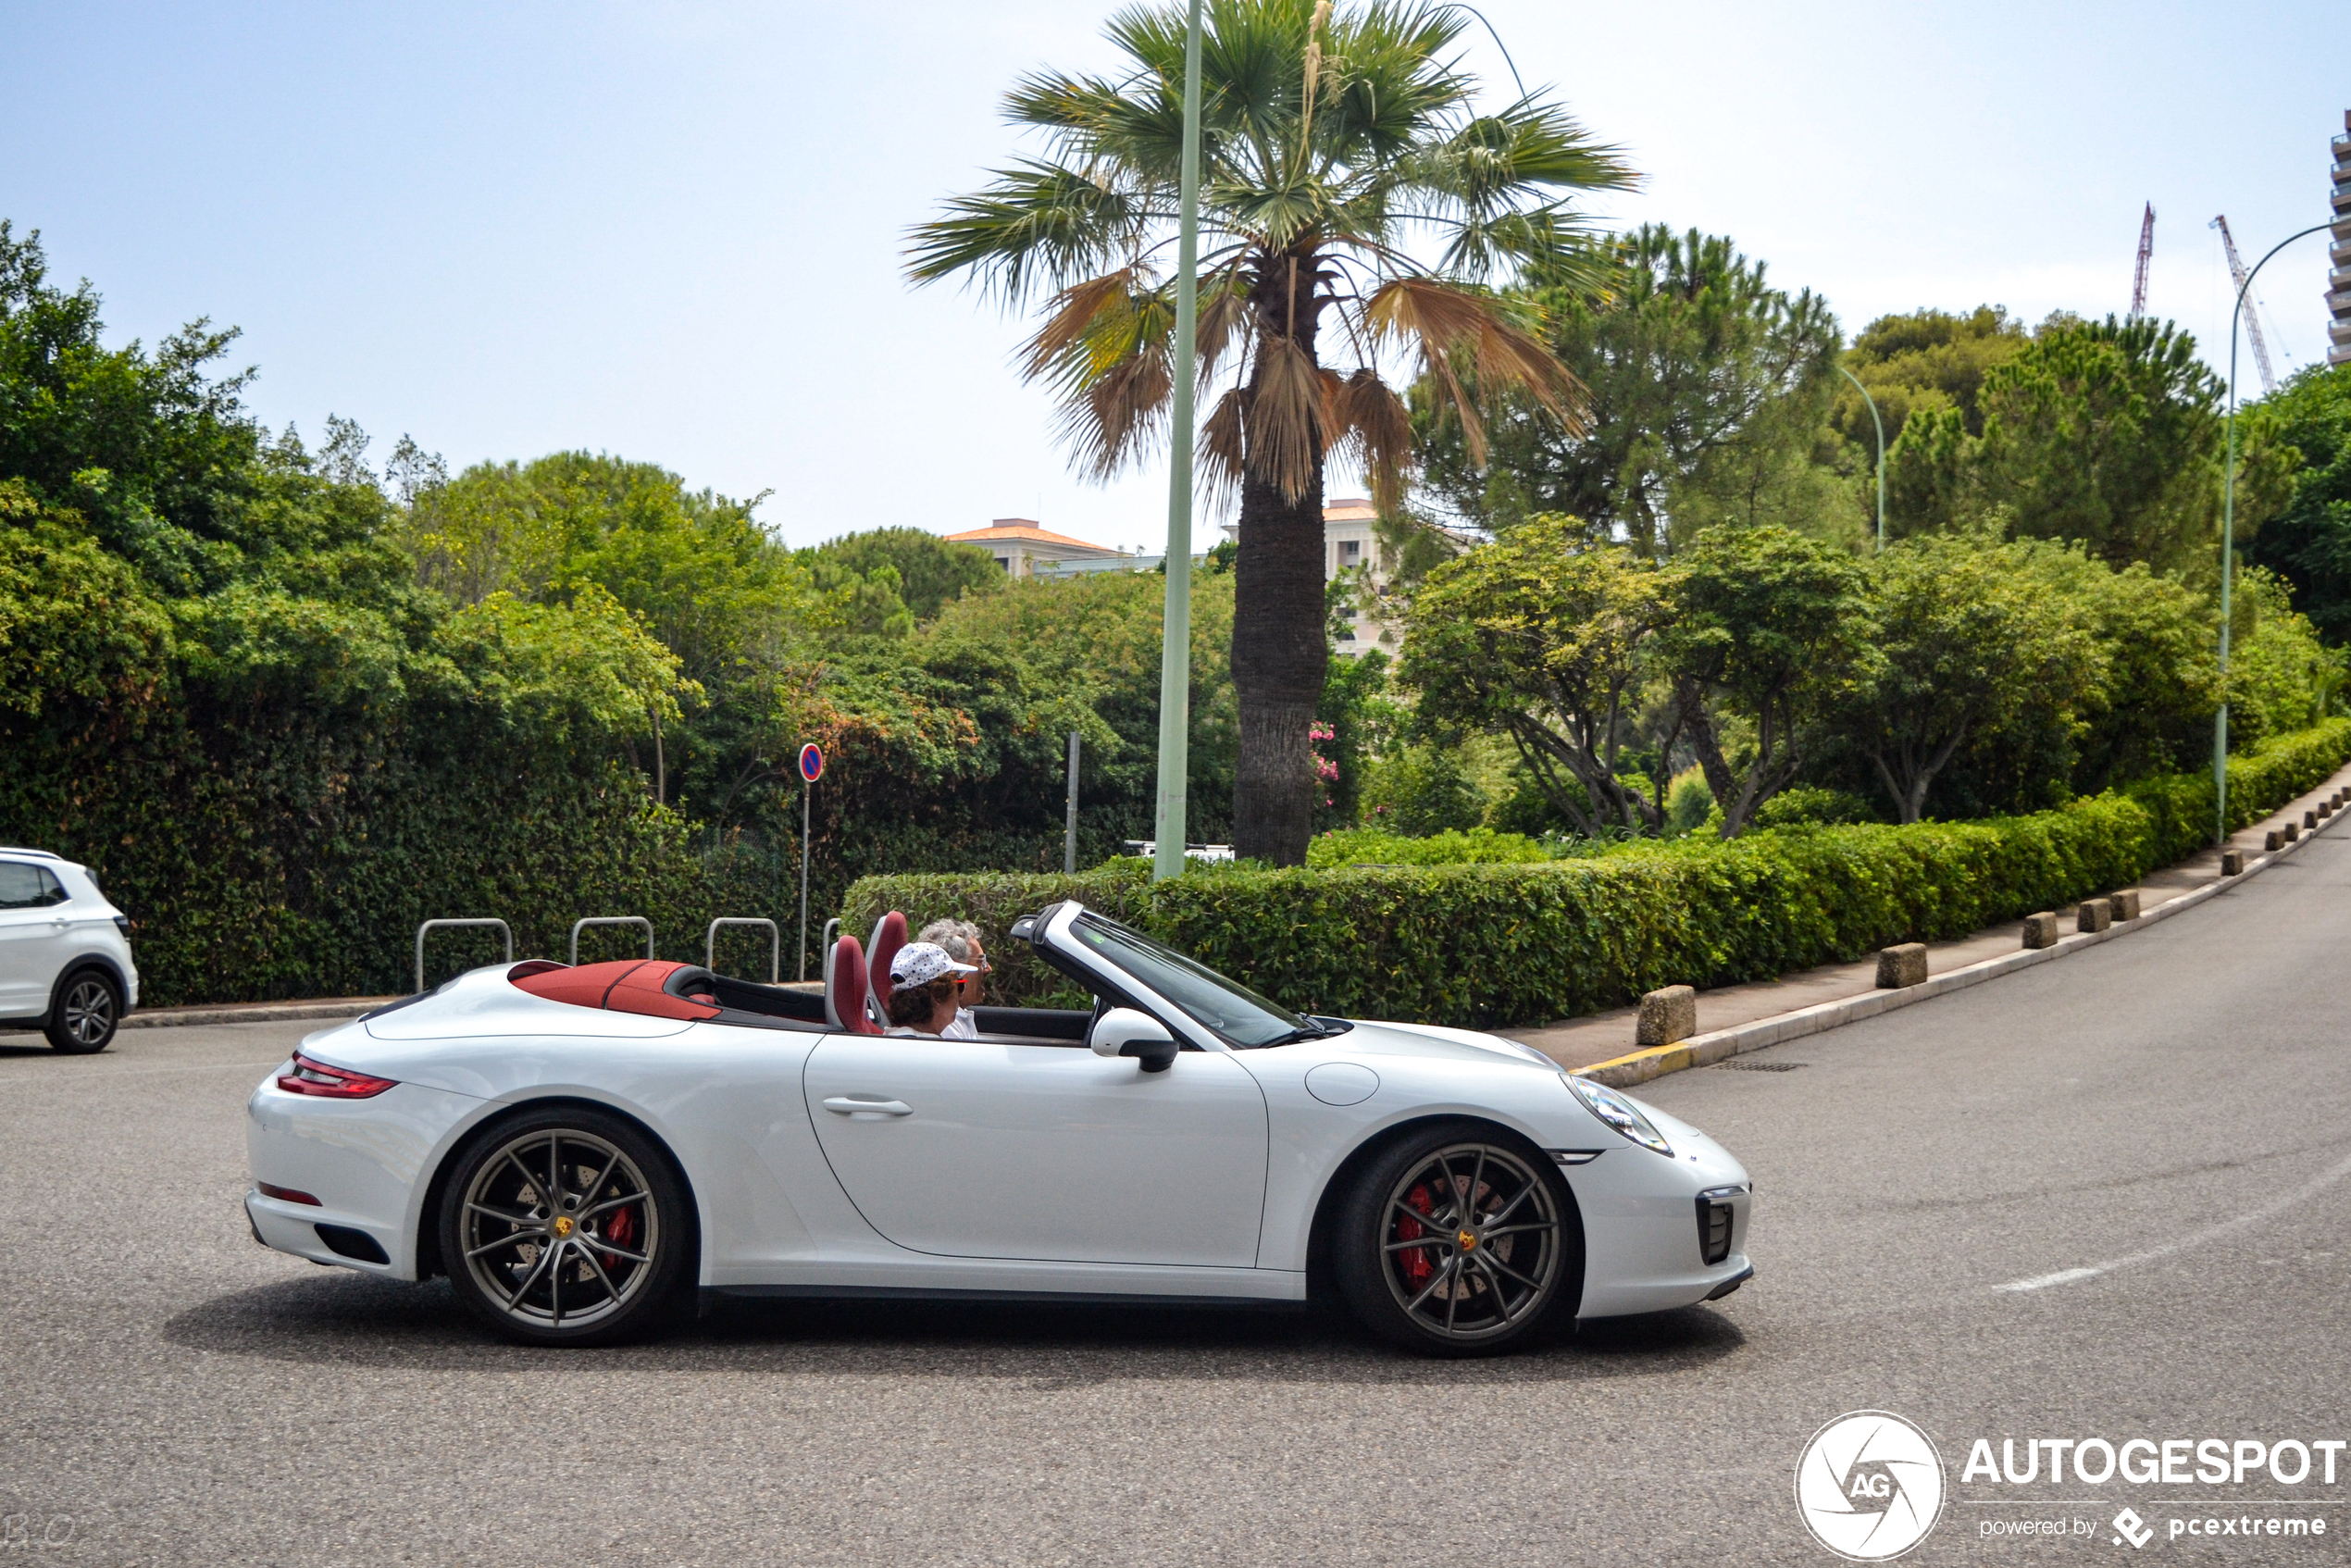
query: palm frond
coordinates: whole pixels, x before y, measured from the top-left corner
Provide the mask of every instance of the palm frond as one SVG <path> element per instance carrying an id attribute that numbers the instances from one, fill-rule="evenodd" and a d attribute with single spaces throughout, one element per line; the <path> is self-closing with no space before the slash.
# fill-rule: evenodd
<path id="1" fill-rule="evenodd" d="M 1355 459 L 1370 479 L 1375 505 L 1384 516 L 1393 516 L 1401 505 L 1404 477 L 1412 462 L 1414 437 L 1409 407 L 1403 399 L 1368 366 L 1339 380 L 1331 401 L 1334 451 Z"/>
<path id="2" fill-rule="evenodd" d="M 1247 472 L 1275 485 L 1291 501 L 1305 494 L 1318 477 L 1330 442 L 1333 398 L 1339 379 L 1317 366 L 1312 355 L 1293 337 L 1270 333 L 1263 335 L 1257 348 L 1257 362 L 1244 412 Z"/>
<path id="3" fill-rule="evenodd" d="M 1044 162 L 1027 160 L 1015 168 L 996 171 L 993 182 L 980 193 L 949 199 L 945 217 L 913 229 L 906 269 L 911 281 L 926 284 L 962 271 L 978 280 L 984 289 L 1012 302 L 1040 287 L 1056 288 L 1132 251 L 1164 211 L 1145 191 Z"/>
<path id="4" fill-rule="evenodd" d="M 1583 388 L 1536 335 L 1509 319 L 1503 305 L 1492 296 L 1424 275 L 1393 278 L 1363 304 L 1363 317 L 1375 337 L 1402 342 L 1417 350 L 1424 372 L 1437 384 L 1460 418 L 1473 461 L 1483 465 L 1486 447 L 1482 419 L 1461 380 L 1458 367 L 1465 363 L 1474 368 L 1481 391 L 1518 390 L 1532 397 L 1575 435 L 1585 432 Z"/>

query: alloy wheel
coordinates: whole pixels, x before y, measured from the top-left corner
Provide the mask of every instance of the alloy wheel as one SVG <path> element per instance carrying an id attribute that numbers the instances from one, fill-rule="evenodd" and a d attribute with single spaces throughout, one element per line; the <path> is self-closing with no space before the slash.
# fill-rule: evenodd
<path id="1" fill-rule="evenodd" d="M 1561 1215 L 1551 1188 L 1527 1161 L 1509 1149 L 1487 1143 L 1465 1142 L 1441 1147 L 1411 1165 L 1386 1195 L 1378 1226 L 1381 1274 L 1395 1302 L 1422 1333 L 1441 1343 L 1467 1345 L 1509 1335 L 1547 1305 L 1561 1269 L 1564 1251 Z"/>
<path id="2" fill-rule="evenodd" d="M 519 1326 L 545 1331 L 585 1329 L 620 1314 L 652 1284 L 665 1241 L 659 1205 L 639 1164 L 611 1141 L 584 1130 L 539 1128 L 513 1137 L 479 1164 L 466 1192 L 458 1233 L 463 1244 L 463 1265 L 489 1305 Z"/>

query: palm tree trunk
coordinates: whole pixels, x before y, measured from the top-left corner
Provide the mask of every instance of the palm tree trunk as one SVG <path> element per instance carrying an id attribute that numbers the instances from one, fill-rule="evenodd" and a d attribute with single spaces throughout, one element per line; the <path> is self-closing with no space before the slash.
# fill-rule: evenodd
<path id="1" fill-rule="evenodd" d="M 1303 864 L 1309 843 L 1315 786 L 1309 730 L 1325 685 L 1328 654 L 1325 621 L 1323 489 L 1318 474 L 1306 494 L 1291 500 L 1275 485 L 1251 478 L 1243 481 L 1231 661 L 1240 721 L 1234 809 L 1234 846 L 1237 855 L 1288 865 Z"/>
<path id="2" fill-rule="evenodd" d="M 1260 471 L 1252 450 L 1241 488 L 1231 665 L 1238 707 L 1239 731 L 1234 804 L 1234 846 L 1237 855 L 1287 866 L 1305 863 L 1316 789 L 1309 732 L 1327 674 L 1324 504 L 1320 439 L 1316 439 L 1311 478 L 1298 495 Z M 1251 290 L 1261 332 L 1292 338 L 1312 360 L 1318 311 L 1316 266 L 1312 252 L 1266 257 Z M 1263 376 L 1262 355 L 1250 390 L 1252 412 Z"/>

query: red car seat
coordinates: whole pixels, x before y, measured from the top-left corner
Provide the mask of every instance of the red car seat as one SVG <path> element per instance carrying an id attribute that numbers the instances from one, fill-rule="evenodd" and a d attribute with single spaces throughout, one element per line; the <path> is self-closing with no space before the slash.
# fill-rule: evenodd
<path id="1" fill-rule="evenodd" d="M 826 961 L 826 1004 L 827 1019 L 833 1027 L 852 1034 L 877 1035 L 884 1032 L 866 1011 L 869 994 L 865 962 L 862 948 L 854 937 L 844 935 L 827 952 Z"/>
<path id="2" fill-rule="evenodd" d="M 876 1018 L 886 1028 L 889 1017 L 889 1005 L 892 991 L 890 968 L 896 955 L 908 942 L 908 922 L 902 913 L 893 910 L 882 916 L 874 929 L 867 954 L 868 980 Z"/>

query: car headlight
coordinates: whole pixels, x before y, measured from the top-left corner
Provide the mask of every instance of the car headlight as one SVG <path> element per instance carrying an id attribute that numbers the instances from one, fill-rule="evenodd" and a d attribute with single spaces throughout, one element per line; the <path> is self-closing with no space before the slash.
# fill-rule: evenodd
<path id="1" fill-rule="evenodd" d="M 1592 1079 L 1561 1073 L 1562 1078 L 1586 1107 L 1599 1120 L 1628 1139 L 1671 1159 L 1673 1147 L 1632 1102 L 1613 1089 Z"/>

